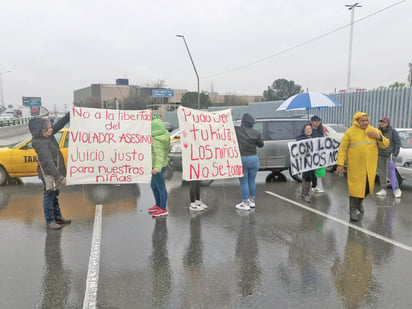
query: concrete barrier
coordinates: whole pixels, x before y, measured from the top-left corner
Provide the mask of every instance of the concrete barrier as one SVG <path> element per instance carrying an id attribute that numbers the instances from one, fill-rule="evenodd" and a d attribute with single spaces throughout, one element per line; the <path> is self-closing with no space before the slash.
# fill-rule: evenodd
<path id="1" fill-rule="evenodd" d="M 28 128 L 28 124 L 19 124 L 21 125 L 17 125 L 5 127 L 0 127 L 0 141 L 0 145 L 5 144 L 1 142 L 2 139 L 7 139 L 11 137 L 28 135 L 30 133 Z"/>

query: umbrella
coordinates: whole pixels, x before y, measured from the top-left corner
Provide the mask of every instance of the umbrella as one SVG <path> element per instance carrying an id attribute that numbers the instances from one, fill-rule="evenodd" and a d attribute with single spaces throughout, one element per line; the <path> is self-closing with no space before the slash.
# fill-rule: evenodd
<path id="1" fill-rule="evenodd" d="M 396 166 L 391 157 L 391 159 L 389 163 L 389 176 L 392 189 L 394 192 L 397 188 L 396 187 L 397 179 L 396 170 Z"/>
<path id="2" fill-rule="evenodd" d="M 309 110 L 316 108 L 325 108 L 330 107 L 341 106 L 341 103 L 340 103 L 330 96 L 322 93 L 314 92 L 305 92 L 293 96 L 284 101 L 277 109 L 277 111 L 298 110 L 304 109 L 308 111 L 308 117 L 309 115 Z"/>

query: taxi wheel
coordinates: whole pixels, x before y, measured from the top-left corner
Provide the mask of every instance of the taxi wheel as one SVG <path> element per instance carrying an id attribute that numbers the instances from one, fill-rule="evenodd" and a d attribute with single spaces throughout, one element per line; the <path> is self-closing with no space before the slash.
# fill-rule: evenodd
<path id="1" fill-rule="evenodd" d="M 2 186 L 6 184 L 8 177 L 8 175 L 5 169 L 1 166 L 0 167 L 0 186 Z"/>

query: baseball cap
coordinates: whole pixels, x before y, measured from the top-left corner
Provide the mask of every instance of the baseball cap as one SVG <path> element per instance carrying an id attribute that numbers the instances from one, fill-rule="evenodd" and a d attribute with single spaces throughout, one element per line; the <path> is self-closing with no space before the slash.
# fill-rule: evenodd
<path id="1" fill-rule="evenodd" d="M 378 121 L 381 122 L 385 122 L 389 124 L 390 122 L 390 118 L 386 117 L 384 117 L 380 120 Z"/>
<path id="2" fill-rule="evenodd" d="M 311 121 L 321 121 L 321 117 L 320 119 L 319 116 L 316 115 L 311 117 Z"/>

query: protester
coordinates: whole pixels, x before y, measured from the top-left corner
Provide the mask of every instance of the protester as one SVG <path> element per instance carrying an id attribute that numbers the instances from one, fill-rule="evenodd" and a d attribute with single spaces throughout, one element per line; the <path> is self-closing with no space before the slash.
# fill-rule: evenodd
<path id="1" fill-rule="evenodd" d="M 255 181 L 257 173 L 259 169 L 259 160 L 256 147 L 263 147 L 264 143 L 260 133 L 252 127 L 255 125 L 255 119 L 249 114 L 247 113 L 243 115 L 240 128 L 238 125 L 235 129 L 240 151 L 243 169 L 243 177 L 239 178 L 242 198 L 242 202 L 234 206 L 240 210 L 249 210 L 256 207 L 255 201 L 256 193 L 256 183 Z"/>
<path id="2" fill-rule="evenodd" d="M 347 166 L 347 179 L 349 194 L 349 200 L 350 220 L 354 221 L 358 221 L 357 210 L 363 214 L 364 210 L 362 202 L 366 195 L 373 192 L 377 166 L 378 154 L 378 147 L 385 148 L 389 146 L 389 140 L 382 135 L 381 131 L 369 125 L 369 117 L 367 113 L 361 112 L 356 112 L 352 120 L 352 126 L 345 132 L 340 144 L 337 161 L 337 171 L 341 176 L 344 170 L 345 161 Z"/>
<path id="3" fill-rule="evenodd" d="M 390 119 L 387 117 L 383 117 L 379 122 L 379 129 L 385 137 L 390 140 L 390 147 L 383 149 L 379 149 L 378 158 L 378 173 L 380 184 L 380 190 L 375 194 L 378 196 L 386 196 L 386 191 L 385 189 L 387 185 L 386 179 L 387 171 L 390 162 L 394 160 L 399 154 L 401 144 L 399 135 L 396 130 L 391 127 L 390 123 Z M 400 198 L 402 194 L 397 181 L 396 177 L 390 180 L 396 182 L 392 186 L 396 188 L 393 192 L 395 198 Z"/>
<path id="4" fill-rule="evenodd" d="M 314 171 L 315 170 L 309 170 L 311 171 L 306 171 L 302 173 L 302 178 L 303 180 L 301 194 L 302 199 L 307 203 L 311 203 L 311 194 L 310 196 L 311 185 L 314 178 L 316 178 Z M 301 133 L 296 139 L 297 141 L 312 138 L 313 129 L 312 128 L 311 124 L 308 123 L 302 128 Z"/>
<path id="5" fill-rule="evenodd" d="M 168 164 L 168 155 L 170 144 L 170 137 L 169 133 L 165 127 L 165 125 L 158 115 L 154 115 L 151 124 L 152 143 L 151 148 L 152 156 L 151 187 L 155 200 L 155 205 L 147 210 L 155 217 L 164 216 L 168 215 L 168 212 L 166 208 L 167 199 L 168 195 L 164 177 Z"/>
<path id="6" fill-rule="evenodd" d="M 72 220 L 63 218 L 58 200 L 59 190 L 46 190 L 45 176 L 52 176 L 57 186 L 58 184 L 66 185 L 66 169 L 64 159 L 54 135 L 68 123 L 70 119 L 70 114 L 68 113 L 56 123 L 52 126 L 50 121 L 48 119 L 40 118 L 34 118 L 29 121 L 29 129 L 33 137 L 32 140 L 32 145 L 37 154 L 39 164 L 38 167 L 38 174 L 43 183 L 44 188 L 43 195 L 43 209 L 47 228 L 53 230 L 61 229 L 61 224 L 70 224 Z"/>
<path id="7" fill-rule="evenodd" d="M 314 138 L 323 137 L 327 134 L 324 133 L 326 132 L 322 124 L 321 123 L 321 119 L 316 115 L 311 117 L 312 137 Z M 322 193 L 324 192 L 322 182 L 322 177 L 316 177 L 316 174 L 312 179 L 312 190 L 315 192 Z M 325 169 L 323 166 L 321 169 Z"/>

